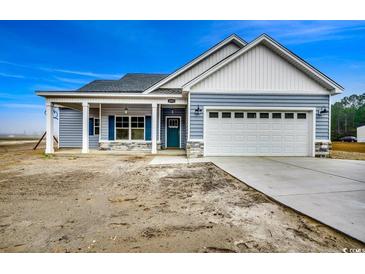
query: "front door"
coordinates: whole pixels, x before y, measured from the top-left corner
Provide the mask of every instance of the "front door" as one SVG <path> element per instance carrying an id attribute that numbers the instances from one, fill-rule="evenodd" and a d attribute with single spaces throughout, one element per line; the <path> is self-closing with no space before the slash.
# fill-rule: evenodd
<path id="1" fill-rule="evenodd" d="M 180 146 L 180 118 L 178 117 L 171 118 L 173 117 L 169 118 L 168 117 L 166 121 L 167 127 L 167 143 L 166 147 L 169 148 L 179 148 Z"/>

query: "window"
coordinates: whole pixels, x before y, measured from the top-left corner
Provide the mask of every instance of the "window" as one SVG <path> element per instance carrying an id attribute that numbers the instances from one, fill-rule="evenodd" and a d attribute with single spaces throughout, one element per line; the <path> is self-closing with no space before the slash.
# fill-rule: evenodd
<path id="1" fill-rule="evenodd" d="M 235 115 L 234 117 L 237 118 L 244 118 L 244 113 L 242 112 L 235 112 L 234 116 Z"/>
<path id="2" fill-rule="evenodd" d="M 294 119 L 294 113 L 285 113 L 285 119 Z"/>
<path id="3" fill-rule="evenodd" d="M 209 118 L 218 118 L 218 112 L 209 112 Z"/>
<path id="4" fill-rule="evenodd" d="M 100 122 L 99 118 L 94 118 L 94 133 L 95 135 L 99 135 L 100 131 Z"/>
<path id="5" fill-rule="evenodd" d="M 134 140 L 144 140 L 144 117 L 131 117 L 131 139 Z"/>
<path id="6" fill-rule="evenodd" d="M 128 140 L 129 138 L 129 118 L 128 116 L 125 116 L 121 117 L 116 117 L 116 139 L 119 140 Z"/>
<path id="7" fill-rule="evenodd" d="M 247 118 L 253 119 L 251 118 L 256 118 L 256 113 L 247 113 Z"/>
<path id="8" fill-rule="evenodd" d="M 168 119 L 168 127 L 171 128 L 178 128 L 179 126 L 179 119 Z"/>
<path id="9" fill-rule="evenodd" d="M 272 118 L 275 119 L 281 119 L 282 118 L 282 114 L 280 113 L 272 113 Z"/>
<path id="10" fill-rule="evenodd" d="M 222 118 L 231 118 L 231 112 L 222 112 Z"/>
<path id="11" fill-rule="evenodd" d="M 260 113 L 260 119 L 268 119 L 269 117 L 269 113 Z"/>
<path id="12" fill-rule="evenodd" d="M 306 119 L 306 113 L 298 113 L 297 115 L 297 119 Z"/>

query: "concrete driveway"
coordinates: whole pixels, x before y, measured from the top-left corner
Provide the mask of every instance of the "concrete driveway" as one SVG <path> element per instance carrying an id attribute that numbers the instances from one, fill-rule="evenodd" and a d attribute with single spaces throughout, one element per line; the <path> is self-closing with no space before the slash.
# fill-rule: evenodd
<path id="1" fill-rule="evenodd" d="M 268 195 L 286 205 L 345 233 L 353 237 L 365 242 L 365 161 L 340 160 L 297 157 L 210 157 L 205 159 L 211 161 L 222 169 L 256 189 Z"/>

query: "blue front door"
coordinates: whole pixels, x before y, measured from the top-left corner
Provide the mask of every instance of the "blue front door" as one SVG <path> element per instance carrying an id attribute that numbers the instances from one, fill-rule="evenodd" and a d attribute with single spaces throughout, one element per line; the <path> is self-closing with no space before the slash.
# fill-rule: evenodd
<path id="1" fill-rule="evenodd" d="M 166 126 L 167 130 L 167 143 L 166 147 L 169 148 L 179 148 L 180 146 L 180 118 L 167 118 Z"/>

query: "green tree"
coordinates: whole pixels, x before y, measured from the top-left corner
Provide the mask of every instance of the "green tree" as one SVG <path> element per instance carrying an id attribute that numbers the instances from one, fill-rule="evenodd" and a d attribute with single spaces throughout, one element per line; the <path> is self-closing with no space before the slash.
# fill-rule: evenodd
<path id="1" fill-rule="evenodd" d="M 365 125 L 365 93 L 357 96 L 356 94 L 349 96 L 345 97 L 340 101 L 333 104 L 331 110 L 331 134 L 332 140 L 336 140 L 341 137 L 350 135 L 352 136 L 356 136 L 356 131 L 357 127 Z"/>

